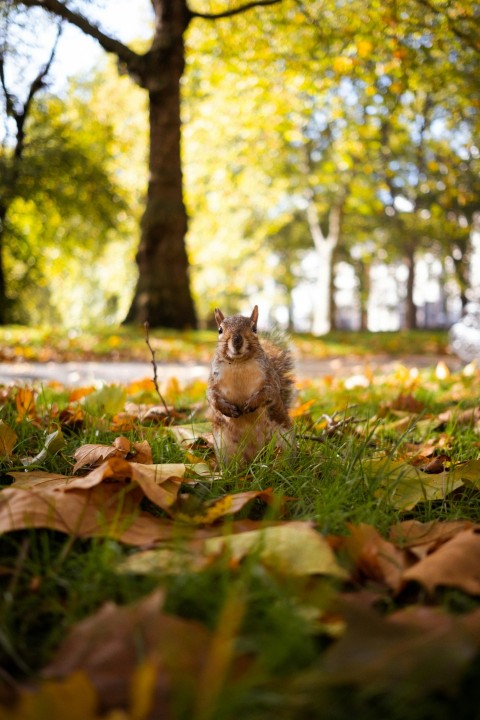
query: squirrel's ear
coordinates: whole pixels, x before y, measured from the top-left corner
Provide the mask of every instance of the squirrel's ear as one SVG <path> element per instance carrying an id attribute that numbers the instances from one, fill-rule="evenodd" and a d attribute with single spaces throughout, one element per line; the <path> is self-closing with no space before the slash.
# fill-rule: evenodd
<path id="1" fill-rule="evenodd" d="M 219 308 L 215 308 L 214 313 L 217 326 L 220 326 L 224 319 L 224 315 L 223 314 Z"/>
<path id="2" fill-rule="evenodd" d="M 259 311 L 258 310 L 258 305 L 255 305 L 250 318 L 252 325 L 255 329 L 257 324 Z"/>

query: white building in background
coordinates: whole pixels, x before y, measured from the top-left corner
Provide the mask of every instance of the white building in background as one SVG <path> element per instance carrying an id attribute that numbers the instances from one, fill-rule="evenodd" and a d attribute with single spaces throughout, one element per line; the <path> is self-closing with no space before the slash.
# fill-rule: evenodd
<path id="1" fill-rule="evenodd" d="M 453 267 L 447 262 L 443 268 L 441 261 L 432 254 L 428 253 L 417 261 L 414 294 L 419 327 L 448 328 L 461 317 L 462 312 L 459 289 L 453 275 Z M 400 262 L 389 264 L 378 262 L 372 264 L 370 270 L 370 291 L 367 309 L 368 317 L 368 329 L 372 331 L 395 331 L 401 329 L 404 320 L 407 268 Z M 340 262 L 335 267 L 335 294 L 337 313 L 337 325 L 338 329 L 357 330 L 360 326 L 360 308 L 358 300 L 358 285 L 353 266 L 345 262 Z M 316 253 L 306 253 L 298 272 L 302 279 L 293 292 L 293 311 L 296 331 L 309 332 L 311 328 L 314 290 L 316 274 Z M 272 279 L 267 279 L 258 301 L 264 309 L 264 324 L 274 322 L 286 327 L 289 313 L 285 306 L 279 305 L 279 291 Z M 471 286 L 480 290 L 480 233 L 476 233 L 471 269 Z M 442 279 L 444 272 L 448 277 Z"/>

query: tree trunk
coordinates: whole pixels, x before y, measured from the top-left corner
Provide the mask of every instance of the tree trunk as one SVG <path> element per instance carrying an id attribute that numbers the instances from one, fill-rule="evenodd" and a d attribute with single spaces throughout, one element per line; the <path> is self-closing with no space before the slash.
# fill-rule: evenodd
<path id="1" fill-rule="evenodd" d="M 155 7 L 156 15 L 156 39 L 140 70 L 141 84 L 149 90 L 150 138 L 149 161 L 149 179 L 146 208 L 141 222 L 141 239 L 136 258 L 139 276 L 133 300 L 125 322 L 149 323 L 152 327 L 162 326 L 179 329 L 197 326 L 197 321 L 189 284 L 188 261 L 185 244 L 187 217 L 183 197 L 183 183 L 181 163 L 181 134 L 180 83 L 184 68 L 184 45 L 183 34 L 188 24 L 184 0 L 175 0 L 170 3 L 156 1 Z"/>
<path id="2" fill-rule="evenodd" d="M 408 271 L 406 293 L 406 314 L 405 319 L 406 329 L 413 330 L 417 328 L 416 307 L 414 303 L 413 295 L 415 279 L 415 249 L 412 247 L 407 250 L 407 255 L 405 259 Z"/>
<path id="3" fill-rule="evenodd" d="M 364 331 L 368 330 L 368 303 L 370 291 L 370 263 L 360 259 L 355 263 L 355 267 L 358 281 L 358 293 L 360 312 L 360 330 Z"/>
<path id="4" fill-rule="evenodd" d="M 8 322 L 7 311 L 8 300 L 6 293 L 6 287 L 4 267 L 4 233 L 6 213 L 6 209 L 0 206 L 0 325 L 4 325 Z"/>
<path id="5" fill-rule="evenodd" d="M 331 303 L 332 273 L 333 257 L 334 251 L 338 244 L 341 236 L 341 225 L 344 202 L 343 198 L 330 209 L 328 220 L 328 234 L 323 234 L 314 200 L 311 197 L 306 210 L 308 224 L 317 255 L 318 261 L 318 272 L 315 286 L 312 327 L 312 334 L 319 336 L 329 333 L 331 326 L 331 317 L 330 313 Z"/>

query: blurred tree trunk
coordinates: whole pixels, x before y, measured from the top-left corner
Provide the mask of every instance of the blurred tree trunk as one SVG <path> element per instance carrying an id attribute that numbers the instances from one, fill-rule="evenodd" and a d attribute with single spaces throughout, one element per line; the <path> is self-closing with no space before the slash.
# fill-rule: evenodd
<path id="1" fill-rule="evenodd" d="M 4 241 L 3 243 L 6 214 L 7 208 L 2 204 L 0 207 L 0 325 L 5 325 L 8 321 L 8 302 L 3 259 L 4 255 Z"/>
<path id="2" fill-rule="evenodd" d="M 310 198 L 307 207 L 307 220 L 318 259 L 318 272 L 315 286 L 312 331 L 313 335 L 320 336 L 328 333 L 331 327 L 331 295 L 332 275 L 333 253 L 340 240 L 344 201 L 343 196 L 339 201 L 332 206 L 328 215 L 328 229 L 326 235 L 322 229 L 314 199 Z"/>
<path id="3" fill-rule="evenodd" d="M 414 302 L 413 295 L 415 280 L 415 248 L 413 243 L 406 248 L 405 262 L 407 267 L 406 297 L 405 300 L 406 304 L 405 323 L 406 329 L 412 330 L 417 328 L 417 310 Z"/>
<path id="4" fill-rule="evenodd" d="M 370 291 L 370 263 L 360 258 L 354 262 L 355 273 L 358 281 L 358 294 L 360 314 L 360 330 L 365 332 L 368 328 L 368 303 Z"/>
<path id="5" fill-rule="evenodd" d="M 196 327 L 196 316 L 189 285 L 189 266 L 185 243 L 187 228 L 187 216 L 183 198 L 183 180 L 181 162 L 181 138 L 180 83 L 184 68 L 184 44 L 183 37 L 189 18 L 184 1 L 166 2 L 154 2 L 157 21 L 157 40 L 150 52 L 149 62 L 144 62 L 140 77 L 142 86 L 148 88 L 149 98 L 150 142 L 149 151 L 149 178 L 146 207 L 141 224 L 141 238 L 136 258 L 139 272 L 138 280 L 133 300 L 125 321 L 175 328 Z"/>

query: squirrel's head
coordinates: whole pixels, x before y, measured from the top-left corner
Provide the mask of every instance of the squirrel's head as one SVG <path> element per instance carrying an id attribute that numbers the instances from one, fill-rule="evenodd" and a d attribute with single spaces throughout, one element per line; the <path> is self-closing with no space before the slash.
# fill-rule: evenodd
<path id="1" fill-rule="evenodd" d="M 215 308 L 215 319 L 218 327 L 219 339 L 219 344 L 223 352 L 230 360 L 241 359 L 247 359 L 259 345 L 257 334 L 258 308 L 257 304 L 254 308 L 250 317 L 237 315 L 225 317 L 219 308 Z"/>

